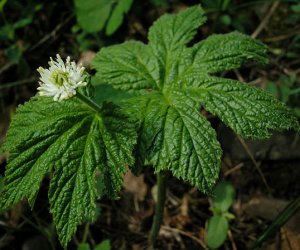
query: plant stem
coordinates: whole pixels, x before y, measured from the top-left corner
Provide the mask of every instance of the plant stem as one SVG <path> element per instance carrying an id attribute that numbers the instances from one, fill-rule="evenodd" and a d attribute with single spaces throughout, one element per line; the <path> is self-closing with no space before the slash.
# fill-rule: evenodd
<path id="1" fill-rule="evenodd" d="M 158 185 L 157 194 L 157 201 L 155 209 L 155 213 L 149 237 L 149 242 L 153 249 L 156 242 L 157 238 L 163 218 L 165 201 L 166 199 L 167 176 L 167 172 L 160 172 L 158 173 L 157 174 L 157 187 Z"/>
<path id="2" fill-rule="evenodd" d="M 86 223 L 84 229 L 83 237 L 82 238 L 82 242 L 80 243 L 85 243 L 86 242 L 88 237 L 90 224 L 88 223 Z"/>
<path id="3" fill-rule="evenodd" d="M 76 93 L 76 97 L 80 100 L 90 108 L 95 111 L 97 112 L 101 112 L 101 107 L 96 103 L 89 98 L 82 94 L 78 92 Z"/>

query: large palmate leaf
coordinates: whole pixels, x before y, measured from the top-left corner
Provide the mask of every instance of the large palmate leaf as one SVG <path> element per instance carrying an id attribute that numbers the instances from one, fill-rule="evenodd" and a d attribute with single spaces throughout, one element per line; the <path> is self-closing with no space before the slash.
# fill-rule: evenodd
<path id="1" fill-rule="evenodd" d="M 36 97 L 23 106 L 19 107 L 13 119 L 5 142 L 2 149 L 9 152 L 9 161 L 5 174 L 5 185 L 3 193 L 1 194 L 0 207 L 5 209 L 22 199 L 27 197 L 32 204 L 45 175 L 50 174 L 50 183 L 49 198 L 54 220 L 61 243 L 65 246 L 75 232 L 77 225 L 84 220 L 91 221 L 94 217 L 96 205 L 95 199 L 106 194 L 113 198 L 117 196 L 122 184 L 123 176 L 126 170 L 126 164 L 133 164 L 133 159 L 131 155 L 136 136 L 135 129 L 117 107 L 111 104 L 104 104 L 99 112 L 92 111 L 86 106 L 75 99 L 62 102 L 54 102 L 52 98 Z M 96 193 L 96 174 L 104 183 L 103 193 Z"/>
<path id="2" fill-rule="evenodd" d="M 279 130 L 298 127 L 296 119 L 283 104 L 261 90 L 237 81 L 210 75 L 221 70 L 233 69 L 241 66 L 244 61 L 249 59 L 262 63 L 267 63 L 266 47 L 260 42 L 237 32 L 221 35 L 213 35 L 191 47 L 186 46 L 193 38 L 198 28 L 205 20 L 202 8 L 198 6 L 194 6 L 178 14 L 172 15 L 168 14 L 163 16 L 150 28 L 148 45 L 134 41 L 127 42 L 102 49 L 95 58 L 92 65 L 97 70 L 98 84 L 107 83 L 118 89 L 126 90 L 140 95 L 124 103 L 128 111 L 139 118 L 140 124 L 138 144 L 136 148 L 137 163 L 143 163 L 147 161 L 154 164 L 156 171 L 165 170 L 171 170 L 174 175 L 188 181 L 204 192 L 210 190 L 217 178 L 220 166 L 221 150 L 214 131 L 204 116 L 199 113 L 200 104 L 210 112 L 220 117 L 223 122 L 229 126 L 237 133 L 248 138 L 264 138 L 269 136 L 269 130 L 274 129 Z"/>

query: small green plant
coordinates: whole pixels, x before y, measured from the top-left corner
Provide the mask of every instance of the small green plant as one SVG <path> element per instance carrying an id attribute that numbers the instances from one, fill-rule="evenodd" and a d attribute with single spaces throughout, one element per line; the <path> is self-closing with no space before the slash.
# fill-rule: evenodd
<path id="1" fill-rule="evenodd" d="M 300 110 L 299 105 L 298 98 L 300 91 L 300 86 L 297 85 L 297 79 L 296 75 L 287 76 L 285 75 L 281 75 L 279 79 L 279 85 L 278 85 L 273 81 L 269 81 L 266 85 L 266 90 L 279 99 L 285 103 L 289 104 L 291 107 L 296 116 L 300 117 Z"/>
<path id="2" fill-rule="evenodd" d="M 103 241 L 99 244 L 94 247 L 93 250 L 111 250 L 111 245 L 109 240 L 105 240 Z M 88 243 L 82 243 L 78 246 L 77 250 L 90 250 L 92 249 Z"/>
<path id="3" fill-rule="evenodd" d="M 96 104 L 84 90 L 90 86 L 90 78 L 81 66 L 77 65 L 68 58 L 65 63 L 58 55 L 56 60 L 51 59 L 49 69 L 38 68 L 41 75 L 39 93 L 24 105 L 19 106 L 13 118 L 2 150 L 9 152 L 9 159 L 5 174 L 5 187 L 1 194 L 0 208 L 7 209 L 25 197 L 33 207 L 42 180 L 47 176 L 50 180 L 49 195 L 50 205 L 60 242 L 66 247 L 78 225 L 84 221 L 94 222 L 96 209 L 96 200 L 106 195 L 111 198 L 117 198 L 120 191 L 127 164 L 135 174 L 141 172 L 145 163 L 153 165 L 158 179 L 158 200 L 150 237 L 150 244 L 154 246 L 162 219 L 167 183 L 167 171 L 176 177 L 188 182 L 204 193 L 209 192 L 214 186 L 218 178 L 222 151 L 214 130 L 205 116 L 199 112 L 200 105 L 213 114 L 217 116 L 237 133 L 246 138 L 266 138 L 270 136 L 270 130 L 299 129 L 297 120 L 285 105 L 266 92 L 235 80 L 218 77 L 213 73 L 240 67 L 248 59 L 267 64 L 266 46 L 248 36 L 235 32 L 223 35 L 213 35 L 202 41 L 191 46 L 187 46 L 206 19 L 201 6 L 194 6 L 174 15 L 165 14 L 150 27 L 148 44 L 132 41 L 102 49 L 93 60 L 93 67 L 97 70 L 95 85 L 109 84 L 114 88 L 131 94 L 119 101 L 120 106 L 104 101 Z"/>
<path id="4" fill-rule="evenodd" d="M 208 228 L 206 240 L 207 245 L 211 249 L 216 249 L 220 247 L 224 243 L 226 239 L 229 226 L 229 220 L 233 219 L 234 215 L 229 212 L 228 211 L 232 204 L 235 195 L 235 191 L 233 186 L 228 182 L 223 181 L 219 183 L 215 188 L 213 192 L 212 207 L 210 208 L 214 215 L 209 219 L 208 224 Z"/>
<path id="5" fill-rule="evenodd" d="M 133 0 L 88 0 L 90 1 L 82 0 L 74 0 L 75 6 L 75 10 L 78 22 L 82 29 L 87 32 L 91 33 L 100 32 L 105 26 L 105 31 L 106 35 L 111 35 L 119 28 L 123 21 L 125 14 L 130 10 Z"/>

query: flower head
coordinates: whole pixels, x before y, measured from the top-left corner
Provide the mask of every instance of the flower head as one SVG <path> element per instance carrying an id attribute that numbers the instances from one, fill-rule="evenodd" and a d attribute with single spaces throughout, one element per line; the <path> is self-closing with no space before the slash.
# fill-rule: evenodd
<path id="1" fill-rule="evenodd" d="M 47 69 L 40 67 L 37 69 L 40 74 L 40 78 L 39 85 L 38 89 L 41 96 L 53 96 L 54 101 L 59 101 L 70 98 L 76 94 L 76 88 L 87 85 L 87 82 L 84 81 L 83 73 L 85 68 L 80 65 L 76 65 L 76 63 L 70 61 L 70 57 L 67 57 L 65 64 L 58 54 L 56 56 L 56 60 L 53 60 L 50 56 L 49 68 Z"/>

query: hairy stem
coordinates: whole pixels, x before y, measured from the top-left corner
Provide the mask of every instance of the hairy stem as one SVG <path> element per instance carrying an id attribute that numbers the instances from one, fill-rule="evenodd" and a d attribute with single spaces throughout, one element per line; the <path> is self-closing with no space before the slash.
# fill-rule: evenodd
<path id="1" fill-rule="evenodd" d="M 149 237 L 149 242 L 153 249 L 156 242 L 157 238 L 163 218 L 165 201 L 166 199 L 166 195 L 167 177 L 167 173 L 165 172 L 160 172 L 158 173 L 157 174 L 157 184 L 158 188 L 157 193 L 157 201 L 155 209 L 155 213 Z"/>
<path id="2" fill-rule="evenodd" d="M 76 97 L 80 100 L 90 108 L 95 111 L 98 112 L 102 111 L 101 110 L 101 107 L 96 103 L 89 98 L 82 94 L 78 92 L 76 93 Z"/>

